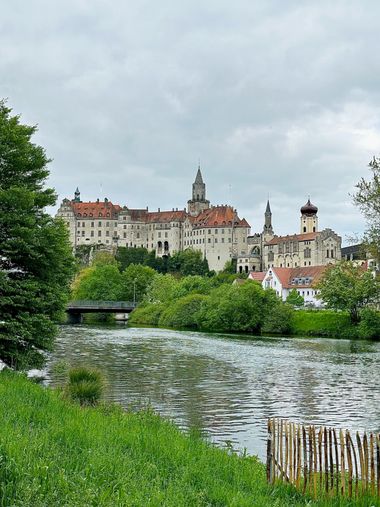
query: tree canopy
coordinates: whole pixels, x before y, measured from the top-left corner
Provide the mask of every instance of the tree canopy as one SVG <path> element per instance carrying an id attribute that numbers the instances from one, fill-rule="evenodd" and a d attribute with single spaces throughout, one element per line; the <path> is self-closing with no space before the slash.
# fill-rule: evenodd
<path id="1" fill-rule="evenodd" d="M 371 272 L 367 270 L 362 266 L 355 265 L 353 262 L 346 261 L 342 261 L 328 268 L 319 283 L 317 287 L 319 291 L 318 297 L 322 299 L 328 307 L 338 310 L 344 310 L 349 312 L 352 324 L 360 322 L 360 310 L 368 305 L 378 302 L 380 295 L 380 285 L 373 276 Z"/>
<path id="2" fill-rule="evenodd" d="M 364 242 L 367 248 L 378 261 L 380 260 L 380 158 L 375 156 L 369 164 L 370 171 L 372 172 L 372 177 L 369 179 L 361 178 L 361 179 L 356 186 L 357 190 L 353 196 L 353 200 L 365 217 L 367 224 L 367 228 L 364 237 Z"/>
<path id="3" fill-rule="evenodd" d="M 55 204 L 56 196 L 53 189 L 44 187 L 49 173 L 47 166 L 49 161 L 42 147 L 32 143 L 31 139 L 37 128 L 21 124 L 19 116 L 12 116 L 9 108 L 0 100 L 0 295 L 0 359 L 16 369 L 42 365 L 44 358 L 43 351 L 51 349 L 56 329 L 54 322 L 62 310 L 68 293 L 69 282 L 73 271 L 73 258 L 68 238 L 68 232 L 62 220 L 52 218 L 44 209 Z"/>

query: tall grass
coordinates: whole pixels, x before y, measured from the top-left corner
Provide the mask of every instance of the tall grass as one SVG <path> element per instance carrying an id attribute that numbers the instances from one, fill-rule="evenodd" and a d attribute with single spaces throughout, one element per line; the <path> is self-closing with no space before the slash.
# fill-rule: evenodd
<path id="1" fill-rule="evenodd" d="M 59 393 L 32 383 L 22 376 L 9 372 L 1 372 L 0 378 L 0 505 L 20 507 L 155 506 L 175 507 L 194 506 L 246 506 L 265 507 L 333 505 L 354 505 L 349 503 L 326 503 L 310 502 L 292 490 L 281 487 L 273 490 L 266 485 L 264 466 L 254 457 L 241 457 L 216 448 L 194 435 L 185 436 L 171 423 L 162 419 L 150 411 L 136 413 L 124 412 L 116 406 L 82 407 L 61 398 Z"/>

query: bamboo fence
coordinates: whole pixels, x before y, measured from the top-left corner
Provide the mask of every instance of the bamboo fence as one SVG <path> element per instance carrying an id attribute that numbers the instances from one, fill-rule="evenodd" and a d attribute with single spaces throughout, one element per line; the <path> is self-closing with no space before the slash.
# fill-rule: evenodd
<path id="1" fill-rule="evenodd" d="M 267 461 L 267 478 L 269 483 L 273 484 L 277 481 L 293 484 L 297 489 L 316 498 L 323 496 L 340 496 L 357 497 L 367 495 L 380 498 L 380 434 L 366 433 L 352 437 L 349 431 L 337 430 L 325 427 L 307 426 L 271 417 L 268 421 Z"/>

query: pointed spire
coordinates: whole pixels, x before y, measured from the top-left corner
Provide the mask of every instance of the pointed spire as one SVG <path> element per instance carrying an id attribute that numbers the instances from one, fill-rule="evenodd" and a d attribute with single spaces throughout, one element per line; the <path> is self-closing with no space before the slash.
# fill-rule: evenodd
<path id="1" fill-rule="evenodd" d="M 265 213 L 271 213 L 270 203 L 269 202 L 269 198 L 267 201 L 266 209 Z"/>
<path id="2" fill-rule="evenodd" d="M 200 166 L 199 164 L 195 180 L 195 183 L 199 184 L 203 184 L 203 180 L 201 172 Z"/>

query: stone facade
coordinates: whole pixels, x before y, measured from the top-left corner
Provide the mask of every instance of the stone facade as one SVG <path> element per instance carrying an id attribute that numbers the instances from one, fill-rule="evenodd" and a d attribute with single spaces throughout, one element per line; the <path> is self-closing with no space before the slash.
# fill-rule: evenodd
<path id="1" fill-rule="evenodd" d="M 115 248 L 122 246 L 135 248 L 142 247 L 155 251 L 157 256 L 170 255 L 188 248 L 199 250 L 208 261 L 210 270 L 221 271 L 227 262 L 247 251 L 247 239 L 250 227 L 246 220 L 239 218 L 236 210 L 229 205 L 211 206 L 206 197 L 206 187 L 199 167 L 192 188 L 192 199 L 188 200 L 188 209 L 152 212 L 147 209 L 132 209 L 114 204 L 108 200 L 91 202 L 81 202 L 78 188 L 72 200 L 64 199 L 57 213 L 66 223 L 70 234 L 70 240 L 74 248 L 83 245 L 101 244 L 108 248 Z"/>
<path id="2" fill-rule="evenodd" d="M 318 232 L 318 208 L 309 201 L 301 208 L 300 227 L 300 233 L 286 236 L 278 236 L 274 235 L 272 224 L 272 215 L 268 200 L 265 216 L 263 231 L 248 237 L 248 247 L 246 255 L 239 256 L 237 260 L 237 270 L 241 272 L 264 271 L 272 267 L 285 268 L 293 268 L 309 266 L 320 266 L 335 263 L 341 259 L 341 238 L 332 230 L 328 228 Z"/>

